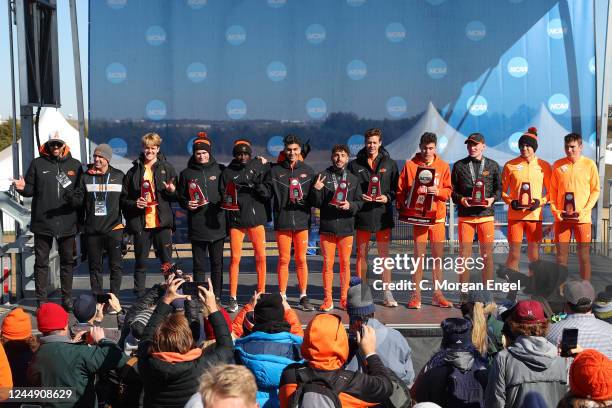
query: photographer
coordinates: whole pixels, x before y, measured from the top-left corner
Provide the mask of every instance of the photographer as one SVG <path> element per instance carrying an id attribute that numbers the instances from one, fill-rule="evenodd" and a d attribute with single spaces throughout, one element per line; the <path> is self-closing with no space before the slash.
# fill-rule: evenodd
<path id="1" fill-rule="evenodd" d="M 73 313 L 77 321 L 77 323 L 71 327 L 71 331 L 72 337 L 75 342 L 82 342 L 90 344 L 92 339 L 89 336 L 90 327 L 100 326 L 103 320 L 105 310 L 111 310 L 115 315 L 123 312 L 119 301 L 115 295 L 111 293 L 109 294 L 103 294 L 94 296 L 89 294 L 81 294 L 75 299 Z M 116 342 L 120 336 L 117 329 L 103 329 L 105 338 Z"/>

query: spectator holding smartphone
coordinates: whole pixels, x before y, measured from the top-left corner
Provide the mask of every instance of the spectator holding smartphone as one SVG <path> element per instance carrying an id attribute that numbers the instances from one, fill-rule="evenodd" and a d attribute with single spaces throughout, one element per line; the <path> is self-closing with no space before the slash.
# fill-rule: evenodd
<path id="1" fill-rule="evenodd" d="M 73 313 L 77 321 L 77 323 L 71 327 L 72 335 L 74 341 L 83 341 L 88 344 L 93 340 L 89 336 L 90 327 L 98 326 L 102 323 L 104 315 L 104 309 L 108 307 L 116 314 L 122 311 L 121 307 L 118 300 L 114 294 L 111 293 L 107 295 L 98 295 L 94 296 L 90 294 L 82 294 L 77 297 L 74 302 L 74 308 Z M 118 331 L 113 329 L 104 329 L 104 334 L 106 339 L 117 341 L 119 337 Z"/>

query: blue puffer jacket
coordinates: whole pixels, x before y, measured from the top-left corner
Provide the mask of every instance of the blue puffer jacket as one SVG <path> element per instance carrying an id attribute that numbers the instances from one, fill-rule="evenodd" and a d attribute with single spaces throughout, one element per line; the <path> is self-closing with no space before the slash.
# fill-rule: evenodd
<path id="1" fill-rule="evenodd" d="M 303 362 L 300 350 L 303 338 L 286 332 L 271 334 L 261 332 L 256 332 L 235 341 L 236 361 L 250 369 L 255 376 L 258 389 L 257 400 L 261 408 L 275 408 L 280 407 L 278 392 L 281 374 L 287 365 L 298 362 Z"/>

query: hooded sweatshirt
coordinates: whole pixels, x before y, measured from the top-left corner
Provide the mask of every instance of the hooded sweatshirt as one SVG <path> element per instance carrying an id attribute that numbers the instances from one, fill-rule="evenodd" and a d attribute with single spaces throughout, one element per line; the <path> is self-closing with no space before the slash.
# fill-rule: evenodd
<path id="1" fill-rule="evenodd" d="M 452 191 L 450 166 L 436 154 L 432 163 L 427 165 L 424 160 L 421 153 L 416 153 L 414 157 L 406 162 L 402 171 L 399 177 L 397 197 L 397 202 L 400 209 L 404 208 L 406 202 L 410 195 L 418 167 L 431 167 L 435 169 L 434 179 L 434 183 L 438 188 L 438 193 L 435 197 L 432 207 L 436 212 L 436 222 L 441 223 L 445 222 L 446 214 L 446 203 L 451 196 Z"/>
<path id="2" fill-rule="evenodd" d="M 225 238 L 227 233 L 225 212 L 220 207 L 221 202 L 220 185 L 221 176 L 224 166 L 217 163 L 213 156 L 211 155 L 208 163 L 202 164 L 197 163 L 192 155 L 189 160 L 186 168 L 180 173 L 179 182 L 177 188 L 177 194 L 179 202 L 182 208 L 186 210 L 188 217 L 188 236 L 190 240 L 210 242 Z M 196 181 L 209 203 L 194 210 L 188 210 L 187 203 L 191 200 L 189 192 L 189 181 L 193 179 Z"/>
<path id="3" fill-rule="evenodd" d="M 328 314 L 319 314 L 312 319 L 307 328 L 301 348 L 302 356 L 317 375 L 327 379 L 338 393 L 341 404 L 344 408 L 377 406 L 387 400 L 392 394 L 392 384 L 385 372 L 386 368 L 377 354 L 373 354 L 366 358 L 366 363 L 369 369 L 369 374 L 354 372 L 342 369 L 348 357 L 349 350 L 347 333 L 339 317 Z M 299 364 L 291 364 L 283 371 L 280 382 L 279 399 L 282 408 L 288 407 L 292 394 L 297 390 L 297 369 L 305 365 Z"/>
<path id="4" fill-rule="evenodd" d="M 531 336 L 519 336 L 513 345 L 499 352 L 496 357 L 489 373 L 488 386 L 485 393 L 485 404 L 488 408 L 507 407 L 521 407 L 527 394 L 533 392 L 539 393 L 549 406 L 556 406 L 557 402 L 563 397 L 567 389 L 567 368 L 565 359 L 558 356 L 557 347 L 543 337 Z"/>
<path id="5" fill-rule="evenodd" d="M 66 145 L 63 152 L 58 158 L 52 156 L 47 150 L 47 143 L 40 147 L 40 156 L 33 160 L 25 176 L 25 188 L 19 193 L 25 197 L 33 197 L 31 209 L 31 221 L 30 230 L 36 234 L 58 237 L 64 237 L 75 235 L 77 231 L 77 211 L 72 205 L 72 197 L 77 181 L 81 177 L 82 171 L 81 163 L 72 157 L 69 149 Z M 70 180 L 70 184 L 63 188 L 57 178 L 62 173 Z"/>

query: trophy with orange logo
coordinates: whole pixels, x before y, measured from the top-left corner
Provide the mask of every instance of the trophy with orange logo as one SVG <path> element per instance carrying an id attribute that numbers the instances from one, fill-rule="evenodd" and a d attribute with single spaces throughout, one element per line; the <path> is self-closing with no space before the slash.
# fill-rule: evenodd
<path id="1" fill-rule="evenodd" d="M 428 187 L 434 186 L 435 180 L 435 169 L 428 167 L 418 167 L 416 173 L 415 179 L 408 197 L 404 206 L 400 211 L 399 220 L 408 223 L 418 225 L 431 225 L 435 224 L 436 216 L 436 212 L 433 206 L 435 195 L 428 192 Z"/>

